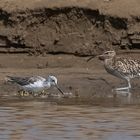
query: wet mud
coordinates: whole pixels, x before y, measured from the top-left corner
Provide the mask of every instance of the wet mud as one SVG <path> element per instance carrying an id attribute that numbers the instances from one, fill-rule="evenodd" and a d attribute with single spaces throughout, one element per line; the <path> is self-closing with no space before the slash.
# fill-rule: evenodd
<path id="1" fill-rule="evenodd" d="M 53 97 L 57 99 L 74 98 L 81 99 L 85 99 L 92 100 L 97 97 L 101 97 L 113 98 L 116 94 L 117 93 L 112 90 L 117 87 L 125 86 L 125 81 L 119 79 L 107 73 L 104 68 L 103 64 L 104 63 L 97 58 L 92 59 L 88 62 L 86 61 L 90 58 L 88 57 L 79 57 L 71 55 L 49 55 L 45 57 L 39 56 L 38 57 L 34 56 L 28 56 L 25 54 L 21 55 L 21 54 L 16 55 L 14 54 L 8 55 L 10 54 L 0 55 L 0 62 L 1 66 L 0 73 L 0 88 L 1 96 L 2 98 L 9 97 L 17 97 L 18 91 L 20 88 L 18 85 L 6 82 L 6 76 L 33 76 L 38 75 L 46 77 L 49 75 L 53 75 L 57 77 L 58 79 L 58 84 L 62 90 L 66 93 L 72 93 L 72 96 L 68 96 L 62 97 L 58 90 L 55 88 L 51 88 L 50 90 L 46 90 L 47 94 L 48 95 L 52 94 L 52 96 L 47 96 L 42 98 L 49 99 L 53 99 Z M 140 86 L 139 83 L 139 79 L 134 79 L 130 82 L 132 82 L 132 88 L 131 93 L 135 96 L 139 98 L 139 90 Z M 139 57 L 139 54 L 135 54 L 133 55 L 131 54 L 132 57 Z M 127 57 L 129 56 L 130 58 L 130 54 L 123 54 L 123 56 Z M 127 94 L 124 94 L 120 96 L 127 96 Z M 25 97 L 25 99 L 31 98 L 33 97 Z M 39 98 L 38 96 L 34 98 Z"/>
<path id="2" fill-rule="evenodd" d="M 95 56 L 101 53 L 105 50 L 115 49 L 118 55 L 139 59 L 140 31 L 139 24 L 140 26 L 139 9 L 140 4 L 138 0 L 134 0 L 133 2 L 128 2 L 127 0 L 119 1 L 115 0 L 105 1 L 101 0 L 95 1 L 88 0 L 84 2 L 80 0 L 62 1 L 39 0 L 31 1 L 24 0 L 21 2 L 17 0 L 10 1 L 8 0 L 1 0 L 0 3 L 0 81 L 0 95 L 10 97 L 15 95 L 19 88 L 17 85 L 13 85 L 5 82 L 5 78 L 7 75 L 16 76 L 29 76 L 38 75 L 43 76 L 54 75 L 58 78 L 60 86 L 67 93 L 73 93 L 76 98 L 82 97 L 90 99 L 97 97 L 113 97 L 114 95 L 113 89 L 124 85 L 123 81 L 110 75 L 104 70 L 103 63 L 96 58 L 96 57 L 88 62 L 87 61 L 90 56 Z M 139 79 L 131 81 L 134 88 L 131 92 L 137 96 L 139 89 Z M 56 93 L 56 88 L 49 90 L 49 92 Z"/>

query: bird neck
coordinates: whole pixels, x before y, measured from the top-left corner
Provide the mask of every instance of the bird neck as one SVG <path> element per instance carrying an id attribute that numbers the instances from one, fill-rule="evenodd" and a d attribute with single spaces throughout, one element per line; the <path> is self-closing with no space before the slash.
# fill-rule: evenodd
<path id="1" fill-rule="evenodd" d="M 104 63 L 105 67 L 112 67 L 112 66 L 114 63 L 116 59 L 115 55 L 114 57 L 109 58 L 105 59 Z"/>
<path id="2" fill-rule="evenodd" d="M 46 82 L 45 81 L 44 86 L 50 88 L 51 87 L 51 83 L 50 82 Z"/>

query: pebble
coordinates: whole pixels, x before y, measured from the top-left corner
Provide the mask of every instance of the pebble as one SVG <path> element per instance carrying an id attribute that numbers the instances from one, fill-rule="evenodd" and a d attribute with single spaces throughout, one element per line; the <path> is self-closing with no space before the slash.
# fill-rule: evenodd
<path id="1" fill-rule="evenodd" d="M 70 98 L 68 97 L 73 97 L 73 94 L 71 92 L 68 92 L 64 93 L 63 97 Z"/>

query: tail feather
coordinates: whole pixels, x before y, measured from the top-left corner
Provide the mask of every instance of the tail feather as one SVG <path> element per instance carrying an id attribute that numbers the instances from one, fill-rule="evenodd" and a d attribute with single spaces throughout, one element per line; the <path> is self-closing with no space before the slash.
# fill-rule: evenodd
<path id="1" fill-rule="evenodd" d="M 6 76 L 5 79 L 6 82 L 13 82 L 13 80 L 11 76 Z"/>
<path id="2" fill-rule="evenodd" d="M 25 78 L 19 77 L 17 77 L 7 76 L 6 80 L 7 82 L 16 83 L 22 86 L 26 85 L 30 83 L 29 78 L 25 77 L 27 78 L 23 77 Z"/>
<path id="3" fill-rule="evenodd" d="M 18 77 L 6 76 L 5 80 L 8 82 L 17 83 L 20 81 L 20 78 Z"/>

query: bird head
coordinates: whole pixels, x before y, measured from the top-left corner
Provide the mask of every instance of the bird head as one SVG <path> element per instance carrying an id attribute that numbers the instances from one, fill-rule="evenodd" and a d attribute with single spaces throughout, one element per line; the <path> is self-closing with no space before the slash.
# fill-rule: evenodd
<path id="1" fill-rule="evenodd" d="M 59 88 L 57 78 L 54 76 L 48 76 L 48 82 L 52 85 L 50 86 L 54 86 L 63 94 L 65 93 Z"/>
<path id="2" fill-rule="evenodd" d="M 114 51 L 107 51 L 105 52 L 101 55 L 98 56 L 100 60 L 103 60 L 113 58 L 116 54 L 116 52 Z"/>
<path id="3" fill-rule="evenodd" d="M 54 86 L 57 85 L 57 78 L 54 76 L 48 76 L 48 82 L 50 82 L 50 84 Z"/>

